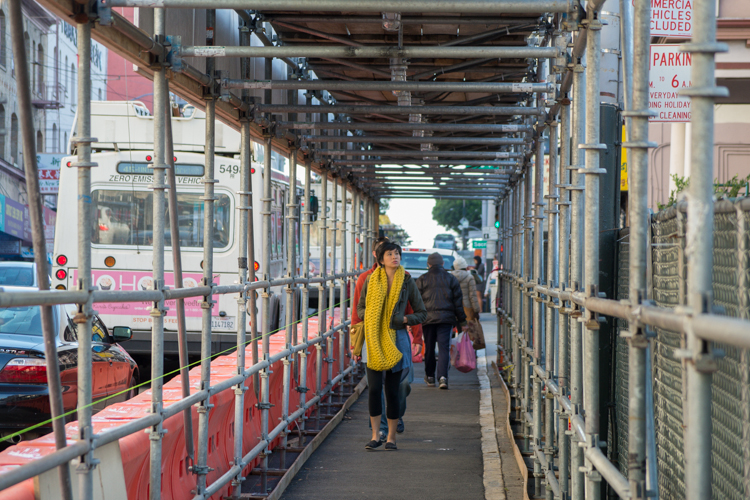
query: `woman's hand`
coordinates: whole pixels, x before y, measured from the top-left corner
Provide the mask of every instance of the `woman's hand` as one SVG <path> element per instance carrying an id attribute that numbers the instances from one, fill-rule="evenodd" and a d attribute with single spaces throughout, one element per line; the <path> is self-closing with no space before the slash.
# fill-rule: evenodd
<path id="1" fill-rule="evenodd" d="M 403 320 L 403 324 L 406 324 L 404 325 L 408 324 L 408 321 L 406 315 Z"/>

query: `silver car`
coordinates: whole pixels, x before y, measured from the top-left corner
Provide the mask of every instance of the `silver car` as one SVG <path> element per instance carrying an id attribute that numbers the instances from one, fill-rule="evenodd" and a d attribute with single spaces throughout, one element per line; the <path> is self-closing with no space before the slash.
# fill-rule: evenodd
<path id="1" fill-rule="evenodd" d="M 444 258 L 444 269 L 451 270 L 453 265 L 454 260 L 458 257 L 458 253 L 454 250 L 434 248 L 403 248 L 401 264 L 410 275 L 415 279 L 424 274 L 427 270 L 427 258 L 433 253 L 437 252 Z"/>

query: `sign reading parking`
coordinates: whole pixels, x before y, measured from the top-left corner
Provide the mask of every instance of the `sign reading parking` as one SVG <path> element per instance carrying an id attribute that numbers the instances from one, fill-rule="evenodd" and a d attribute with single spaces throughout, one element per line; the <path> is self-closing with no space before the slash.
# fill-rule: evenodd
<path id="1" fill-rule="evenodd" d="M 690 99 L 679 95 L 681 89 L 691 87 L 691 53 L 679 52 L 679 45 L 674 44 L 652 45 L 650 46 L 649 99 L 649 107 L 651 111 L 655 111 L 658 115 L 650 118 L 651 122 L 689 122 L 691 118 Z"/>
<path id="2" fill-rule="evenodd" d="M 651 13 L 650 28 L 651 36 L 674 38 L 692 38 L 692 16 L 693 12 L 691 0 L 651 0 Z"/>

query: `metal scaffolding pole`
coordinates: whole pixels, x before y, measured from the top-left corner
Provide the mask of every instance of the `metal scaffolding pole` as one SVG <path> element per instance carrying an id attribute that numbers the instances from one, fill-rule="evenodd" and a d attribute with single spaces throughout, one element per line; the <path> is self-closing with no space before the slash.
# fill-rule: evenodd
<path id="1" fill-rule="evenodd" d="M 531 385 L 531 364 L 532 360 L 526 349 L 532 347 L 532 319 L 533 301 L 530 294 L 526 289 L 521 289 L 524 297 L 521 314 L 523 318 L 523 329 L 524 339 L 522 347 L 522 355 L 524 360 L 523 401 L 520 420 L 524 423 L 524 433 L 523 452 L 530 452 L 529 439 L 531 435 L 530 430 L 531 422 L 526 421 L 526 413 L 530 410 L 532 402 Z M 532 190 L 532 177 L 533 173 L 532 164 L 528 162 L 524 177 L 524 209 L 523 213 L 524 225 L 524 265 L 523 274 L 525 281 L 533 281 L 533 275 L 532 243 L 533 233 Z"/>
<path id="2" fill-rule="evenodd" d="M 458 131 L 485 132 L 531 132 L 530 127 L 523 125 L 484 123 L 432 123 L 428 122 L 412 123 L 363 123 L 359 122 L 343 123 L 297 122 L 280 122 L 276 126 L 281 129 L 306 130 L 351 130 L 374 131 L 404 131 L 425 130 L 453 132 Z M 364 154 L 372 155 L 373 151 L 360 151 Z M 357 153 L 358 151 L 346 150 L 347 154 Z M 432 150 L 428 154 L 432 156 Z M 418 150 L 413 153 L 420 153 Z"/>
<path id="3" fill-rule="evenodd" d="M 18 101 L 24 159 L 23 164 L 26 178 L 29 210 L 31 223 L 36 279 L 40 292 L 49 290 L 49 272 L 47 258 L 48 249 L 46 245 L 39 180 L 34 131 L 31 89 L 28 60 L 23 33 L 23 15 L 20 1 L 12 1 L 8 3 L 10 21 L 11 43 L 16 69 Z M 66 448 L 65 422 L 61 380 L 56 338 L 57 334 L 54 324 L 53 307 L 43 305 L 40 309 L 41 324 L 44 343 L 44 355 L 46 362 L 47 383 L 49 394 L 50 413 L 56 450 Z M 61 499 L 72 500 L 72 487 L 69 467 L 67 463 L 58 467 Z"/>
<path id="4" fill-rule="evenodd" d="M 584 196 L 583 175 L 578 172 L 583 168 L 583 153 L 579 147 L 585 140 L 586 73 L 580 57 L 574 63 L 573 103 L 572 116 L 571 179 L 571 221 L 570 244 L 570 288 L 576 291 L 582 289 L 583 269 L 583 234 Z M 583 392 L 582 325 L 580 313 L 577 309 L 570 317 L 570 396 L 574 414 L 582 414 Z M 581 447 L 571 442 L 571 500 L 584 500 L 583 453 Z"/>
<path id="5" fill-rule="evenodd" d="M 91 200 L 91 167 L 96 166 L 91 160 L 91 81 L 91 23 L 77 24 L 78 70 L 78 128 L 77 132 L 78 150 L 78 157 L 74 166 L 78 168 L 78 291 L 88 292 L 92 289 L 91 270 L 91 233 L 93 214 Z M 77 413 L 80 439 L 89 441 L 93 438 L 92 417 L 92 352 L 91 348 L 93 311 L 91 293 L 85 304 L 79 304 L 77 313 L 73 320 L 76 324 L 78 333 L 78 376 Z M 93 500 L 93 470 L 96 465 L 92 450 L 80 457 L 76 468 L 79 482 L 78 493 L 80 500 Z M 152 444 L 151 453 L 160 451 L 158 444 Z"/>
<path id="6" fill-rule="evenodd" d="M 570 0 L 423 0 L 416 1 L 398 0 L 364 0 L 354 3 L 343 0 L 257 0 L 252 3 L 252 8 L 256 10 L 284 11 L 335 12 L 389 12 L 418 13 L 429 12 L 477 14 L 504 14 L 536 12 L 568 12 L 572 6 Z M 163 7 L 196 9 L 205 8 L 228 9 L 248 9 L 247 0 L 161 0 L 157 2 L 153 0 L 109 0 L 110 7 L 137 7 L 152 8 L 157 5 Z"/>
<path id="7" fill-rule="evenodd" d="M 347 265 L 347 192 L 344 180 L 342 178 L 341 183 L 342 212 L 341 210 L 341 273 L 345 273 L 349 272 Z M 348 278 L 341 278 L 340 287 L 340 324 L 344 324 L 347 320 L 348 316 L 348 307 L 347 292 Z M 346 330 L 341 330 L 339 334 L 339 373 L 343 373 L 346 367 L 345 361 L 346 355 L 349 351 L 347 342 L 348 336 Z M 344 386 L 342 382 L 340 385 L 340 401 L 344 401 Z"/>
<path id="8" fill-rule="evenodd" d="M 322 135 L 312 135 L 308 136 L 303 136 L 303 141 L 319 143 L 372 143 L 401 144 L 420 144 L 424 143 L 426 139 L 421 137 L 387 136 L 339 136 L 335 137 Z M 468 144 L 503 145 L 521 145 L 526 143 L 526 139 L 501 137 L 430 137 L 429 142 L 433 144 L 457 144 L 461 145 Z"/>
<path id="9" fill-rule="evenodd" d="M 238 278 L 240 283 L 248 283 L 248 242 L 247 234 L 251 212 L 252 199 L 250 185 L 252 149 L 249 120 L 245 119 L 240 122 L 240 173 L 239 234 Z M 247 388 L 244 379 L 235 386 L 234 457 L 234 465 L 240 467 L 240 471 L 232 482 L 233 491 L 239 492 L 244 478 L 241 471 L 243 454 L 243 447 L 245 395 Z M 238 297 L 237 336 L 237 346 L 236 359 L 237 375 L 244 375 L 245 365 L 248 296 L 248 292 L 241 292 Z M 254 301 L 250 301 L 250 306 L 255 307 Z M 249 292 L 252 297 L 254 292 Z M 241 33 L 241 37 L 247 36 Z"/>
<path id="10" fill-rule="evenodd" d="M 374 45 L 358 47 L 319 44 L 321 45 L 255 46 L 250 47 L 234 46 L 183 46 L 179 52 L 180 57 L 202 57 L 209 58 L 242 57 L 279 58 L 440 58 L 473 58 L 477 59 L 494 58 L 508 59 L 523 58 L 557 58 L 559 53 L 556 47 L 465 46 L 418 46 Z M 530 92 L 533 87 L 526 87 L 531 84 L 519 83 L 517 92 Z M 429 88 L 429 82 L 412 82 L 414 87 L 420 89 Z M 318 88 L 313 80 L 304 83 L 314 86 L 310 90 L 328 90 L 328 87 Z M 264 88 L 262 87 L 243 87 L 247 88 Z M 344 89 L 352 87 L 344 85 Z M 299 87 L 304 90 L 309 87 Z M 421 85 L 427 83 L 426 87 Z"/>
<path id="11" fill-rule="evenodd" d="M 712 265 L 714 212 L 713 191 L 714 99 L 729 96 L 726 88 L 716 86 L 715 73 L 715 52 L 728 52 L 728 45 L 716 43 L 716 0 L 696 0 L 693 5 L 694 31 L 692 42 L 682 46 L 692 54 L 692 87 L 681 91 L 682 95 L 690 96 L 692 116 L 691 177 L 688 206 L 688 221 L 686 238 L 688 279 L 687 288 L 687 303 L 693 314 L 710 313 L 712 309 Z M 686 339 L 691 356 L 684 365 L 687 372 L 686 426 L 684 431 L 685 489 L 688 500 L 711 498 L 712 427 L 711 412 L 711 389 L 712 373 L 716 368 L 712 346 L 688 331 Z"/>
<path id="12" fill-rule="evenodd" d="M 557 122 L 553 120 L 549 125 L 549 178 L 546 213 L 548 214 L 547 224 L 547 285 L 551 287 L 557 287 L 559 255 L 557 232 L 558 228 L 558 171 L 557 167 L 558 157 Z M 545 372 L 547 377 L 551 378 L 557 374 L 554 363 L 555 353 L 555 328 L 558 324 L 556 316 L 557 311 L 553 306 L 551 297 L 547 297 L 547 301 L 542 303 L 545 308 Z M 549 391 L 545 397 L 545 429 L 544 433 L 545 439 L 544 451 L 549 468 L 554 471 L 553 460 L 555 449 L 554 399 Z M 552 500 L 552 489 L 548 483 L 546 490 L 546 496 L 548 500 Z"/>
<path id="13" fill-rule="evenodd" d="M 155 290 L 162 290 L 165 285 L 164 281 L 165 269 L 164 260 L 165 238 L 165 178 L 167 166 L 165 161 L 167 108 L 169 99 L 166 76 L 166 69 L 162 67 L 154 72 L 153 94 L 154 118 L 154 137 L 153 190 L 153 281 Z M 152 319 L 152 331 L 151 348 L 152 352 L 151 373 L 151 413 L 161 414 L 163 407 L 162 389 L 163 385 L 164 333 L 164 316 L 166 312 L 163 299 L 154 303 L 150 315 Z M 161 421 L 150 430 L 150 497 L 155 500 L 161 497 L 162 453 L 162 441 L 163 433 Z M 166 21 L 166 10 L 157 8 L 154 12 L 155 37 L 161 40 L 165 33 Z"/>
<path id="14" fill-rule="evenodd" d="M 165 159 L 167 164 L 168 206 L 170 229 L 170 238 L 171 242 L 179 242 L 179 224 L 177 195 L 172 128 L 171 105 L 170 99 L 166 99 L 167 117 L 165 121 L 165 128 L 166 144 Z M 188 346 L 186 332 L 186 320 L 184 302 L 184 298 L 178 298 L 175 305 L 176 310 L 178 334 L 178 356 L 180 367 L 180 374 L 182 398 L 190 397 Z M 193 426 L 191 408 L 183 410 L 183 419 L 184 423 L 186 455 L 191 466 L 195 464 L 195 450 L 193 438 Z M 183 288 L 182 265 L 182 259 L 180 245 L 172 243 L 171 247 L 173 259 L 174 288 Z M 169 81 L 166 82 L 167 96 L 169 95 Z"/>
<path id="15" fill-rule="evenodd" d="M 367 115 L 372 114 L 395 114 L 399 115 L 420 114 L 461 115 L 524 116 L 544 114 L 544 110 L 530 107 L 516 106 L 491 106 L 487 105 L 473 106 L 407 106 L 385 105 L 343 105 L 337 104 L 326 106 L 324 110 L 318 105 L 285 105 L 257 104 L 254 109 L 260 113 L 320 113 L 325 115 L 324 111 L 331 113 Z"/>
<path id="16" fill-rule="evenodd" d="M 585 144 L 581 146 L 585 153 L 585 201 L 587 209 L 584 218 L 585 227 L 584 232 L 584 293 L 589 297 L 597 297 L 599 280 L 599 175 L 607 171 L 600 168 L 600 151 L 606 149 L 606 145 L 600 144 L 600 99 L 588 99 L 586 104 L 586 127 Z M 585 321 L 583 366 L 584 382 L 584 407 L 587 448 L 599 448 L 600 413 L 599 380 L 599 326 L 597 314 L 587 309 L 584 314 Z M 599 77 L 601 54 L 601 25 L 598 8 L 588 10 L 587 50 L 586 57 L 588 77 L 586 83 L 586 95 L 591 96 L 598 96 L 600 92 Z M 586 500 L 598 500 L 601 495 L 599 474 L 594 465 L 587 456 L 585 461 L 586 475 Z"/>
<path id="17" fill-rule="evenodd" d="M 565 289 L 570 285 L 570 254 L 569 250 L 570 232 L 570 204 L 568 190 L 570 183 L 570 120 L 571 110 L 569 101 L 561 106 L 560 135 L 560 157 L 558 163 L 560 186 L 558 246 L 559 257 L 558 276 L 558 288 Z M 568 312 L 563 309 L 563 301 L 559 300 L 559 304 L 561 308 L 558 324 L 558 363 L 557 368 L 558 384 L 561 394 L 565 395 L 569 393 L 570 364 L 569 360 L 570 354 L 569 349 L 570 327 Z M 569 495 L 570 453 L 570 438 L 566 433 L 569 415 L 561 411 L 558 426 L 559 485 L 563 495 Z M 567 94 L 563 99 L 567 102 Z"/>
<path id="18" fill-rule="evenodd" d="M 203 210 L 204 219 L 203 224 L 203 286 L 213 286 L 213 237 L 214 209 L 214 165 L 216 109 L 216 101 L 210 92 L 205 101 L 206 111 L 205 146 L 205 164 Z M 198 406 L 198 444 L 197 463 L 193 470 L 198 476 L 197 490 L 199 494 L 205 492 L 207 486 L 209 439 L 209 423 L 210 403 L 207 398 Z M 210 294 L 205 296 L 202 305 L 201 364 L 201 390 L 208 390 L 210 386 L 212 343 L 212 331 L 211 318 L 213 303 L 213 298 Z M 213 42 L 213 36 L 216 19 L 216 14 L 214 10 L 206 10 L 206 36 L 208 44 Z M 215 64 L 207 64 L 207 72 L 212 80 L 214 76 Z"/>
<path id="19" fill-rule="evenodd" d="M 328 173 L 325 169 L 322 173 L 321 188 L 321 198 L 319 202 L 320 219 L 320 232 L 318 240 L 321 253 L 320 258 L 320 274 L 324 281 L 320 283 L 318 289 L 318 333 L 320 337 L 327 329 L 328 296 L 327 281 L 325 281 L 328 277 L 328 260 L 326 255 L 328 226 L 327 228 L 328 186 Z M 316 346 L 316 395 L 322 399 L 324 393 L 322 388 L 323 366 L 323 343 L 319 342 Z M 320 429 L 320 405 L 318 405 L 316 411 L 316 424 Z"/>
<path id="20" fill-rule="evenodd" d="M 395 91 L 428 92 L 517 93 L 536 93 L 553 91 L 552 84 L 544 83 L 464 82 L 458 82 L 382 81 L 371 81 L 307 80 L 300 81 L 280 80 L 244 80 L 225 79 L 221 81 L 223 87 L 231 89 L 243 89 L 256 90 L 265 89 L 288 90 L 304 90 L 311 91 L 318 90 L 378 91 L 391 92 Z M 494 49 L 517 50 L 511 47 L 494 47 Z M 337 128 L 342 128 L 343 124 L 339 124 Z M 470 49 L 468 46 L 461 49 Z M 236 49 L 244 49 L 242 46 Z M 293 48 L 299 46 L 289 46 Z"/>
<path id="21" fill-rule="evenodd" d="M 543 123 L 539 119 L 537 131 L 539 135 L 537 139 L 534 174 L 534 186 L 533 233 L 534 237 L 533 250 L 533 282 L 541 285 L 545 284 L 544 273 L 544 209 L 546 205 L 543 198 L 544 172 L 544 144 L 542 136 Z M 538 296 L 536 292 L 530 291 L 530 305 L 533 311 L 532 318 L 533 359 L 531 365 L 541 367 L 543 358 L 544 306 L 542 302 L 537 300 Z M 533 380 L 532 413 L 533 419 L 533 451 L 542 450 L 542 387 L 541 380 L 533 371 L 533 367 L 530 367 L 530 374 Z M 542 492 L 541 477 L 542 479 L 541 463 L 535 452 L 534 467 L 534 488 L 536 496 L 541 496 Z"/>
<path id="22" fill-rule="evenodd" d="M 633 53 L 630 57 L 633 67 L 631 82 L 632 93 L 627 96 L 630 102 L 624 115 L 630 118 L 626 144 L 630 160 L 628 176 L 629 185 L 628 202 L 630 227 L 629 240 L 629 295 L 631 304 L 639 304 L 646 300 L 647 285 L 646 272 L 649 247 L 648 182 L 648 147 L 656 146 L 648 142 L 649 90 L 649 60 L 651 7 L 649 0 L 638 0 L 635 4 L 634 19 L 624 15 L 624 21 L 634 22 L 634 26 L 624 26 L 623 31 L 633 33 Z M 647 499 L 646 484 L 646 361 L 648 342 L 644 325 L 636 321 L 630 321 L 628 339 L 629 350 L 628 413 L 628 478 L 633 499 L 643 500 Z"/>
<path id="23" fill-rule="evenodd" d="M 398 158 L 402 157 L 413 158 L 433 157 L 468 158 L 474 159 L 483 158 L 493 160 L 501 160 L 521 157 L 521 153 L 509 152 L 485 151 L 433 151 L 425 152 L 410 150 L 397 151 L 384 149 L 385 150 L 324 150 L 315 152 L 323 156 L 348 156 L 352 157 L 352 161 L 361 161 L 365 157 L 387 157 Z"/>
<path id="24" fill-rule="evenodd" d="M 403 161 L 391 161 L 390 160 L 335 160 L 331 162 L 333 165 L 349 167 L 366 166 L 380 166 L 384 165 L 391 166 L 478 166 L 518 167 L 518 163 L 514 161 L 495 161 L 491 160 L 465 161 L 457 161 L 425 160 L 415 159 L 413 163 L 406 163 Z M 349 170 L 357 170 L 367 172 L 373 172 L 373 169 L 364 169 L 349 168 Z M 404 169 L 405 172 L 414 172 L 416 169 Z M 469 172 L 477 170 L 468 169 Z M 377 173 L 380 169 L 374 171 Z M 437 169 L 430 169 L 434 171 Z"/>
<path id="25" fill-rule="evenodd" d="M 301 213 L 301 227 L 302 277 L 307 281 L 310 277 L 310 228 L 312 224 L 312 217 L 313 213 L 310 208 L 311 186 L 311 175 L 312 171 L 311 160 L 306 157 L 304 162 L 305 166 L 305 177 L 303 209 Z M 302 342 L 307 343 L 309 336 L 308 312 L 309 308 L 309 284 L 305 282 L 301 290 L 301 300 L 302 334 Z M 300 380 L 299 384 L 300 398 L 300 408 L 304 407 L 306 399 L 307 385 L 307 357 L 308 353 L 307 348 L 299 352 L 300 360 Z M 304 442 L 304 434 L 306 417 L 302 416 L 299 423 L 301 446 Z"/>
<path id="26" fill-rule="evenodd" d="M 332 177 L 331 182 L 331 215 L 330 222 L 332 223 L 331 232 L 331 243 L 330 247 L 331 255 L 331 282 L 329 288 L 329 303 L 331 322 L 332 326 L 335 319 L 335 309 L 337 304 L 335 299 L 336 287 L 336 282 L 333 277 L 337 274 L 337 258 L 336 251 L 338 231 L 338 182 L 336 177 Z M 334 345 L 334 337 L 330 336 L 327 340 L 327 350 L 326 348 L 328 373 L 327 383 L 330 384 L 333 379 Z M 341 295 L 339 304 L 340 318 L 343 310 L 343 301 L 346 297 Z M 332 385 L 329 389 L 333 389 Z M 331 401 L 329 396 L 329 402 Z"/>

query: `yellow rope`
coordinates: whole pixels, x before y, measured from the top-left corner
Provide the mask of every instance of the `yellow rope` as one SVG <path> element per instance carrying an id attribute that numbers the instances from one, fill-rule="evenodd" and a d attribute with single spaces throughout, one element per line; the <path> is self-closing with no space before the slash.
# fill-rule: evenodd
<path id="1" fill-rule="evenodd" d="M 396 346 L 396 331 L 390 328 L 391 316 L 396 305 L 403 285 L 405 274 L 404 268 L 399 266 L 394 277 L 389 293 L 388 290 L 388 279 L 384 268 L 380 267 L 370 275 L 367 290 L 365 315 L 364 320 L 367 351 L 367 367 L 376 371 L 384 371 L 393 368 L 401 359 L 403 355 Z"/>

